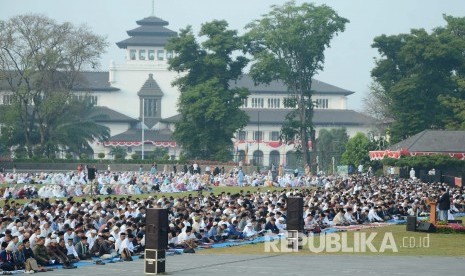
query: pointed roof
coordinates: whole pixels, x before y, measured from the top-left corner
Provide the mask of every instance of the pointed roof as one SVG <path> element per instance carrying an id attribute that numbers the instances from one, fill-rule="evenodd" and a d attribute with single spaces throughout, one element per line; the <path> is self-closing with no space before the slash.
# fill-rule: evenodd
<path id="1" fill-rule="evenodd" d="M 168 22 L 154 16 L 152 16 L 136 21 L 136 22 L 140 27 L 127 31 L 127 34 L 131 37 L 127 39 L 116 43 L 119 48 L 126 48 L 129 46 L 165 46 L 169 39 L 177 35 L 177 33 L 165 27 L 170 24 Z"/>
<path id="2" fill-rule="evenodd" d="M 447 152 L 451 153 L 460 152 L 465 152 L 465 131 L 458 131 L 436 130 L 425 130 L 389 147 L 390 150 L 398 150 L 402 149 L 406 150 L 410 152 Z"/>
<path id="3" fill-rule="evenodd" d="M 161 97 L 164 95 L 162 91 L 156 81 L 154 80 L 153 75 L 154 74 L 150 73 L 148 78 L 137 94 L 139 96 L 152 96 Z"/>

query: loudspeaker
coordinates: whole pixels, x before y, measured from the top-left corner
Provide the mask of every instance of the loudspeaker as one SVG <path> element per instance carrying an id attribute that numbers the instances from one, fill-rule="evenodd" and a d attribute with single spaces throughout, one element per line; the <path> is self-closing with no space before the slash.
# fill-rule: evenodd
<path id="1" fill-rule="evenodd" d="M 95 179 L 96 171 L 96 169 L 94 168 L 88 168 L 88 171 L 87 176 L 88 180 L 92 180 L 91 181 Z"/>
<path id="2" fill-rule="evenodd" d="M 146 214 L 146 235 L 145 233 L 146 244 L 145 248 L 153 250 L 165 250 L 168 246 L 168 213 L 167 209 L 155 208 L 148 208 Z"/>
<path id="3" fill-rule="evenodd" d="M 145 249 L 145 253 L 144 258 L 147 259 L 164 259 L 166 256 L 166 250 L 159 250 Z"/>
<path id="4" fill-rule="evenodd" d="M 435 230 L 435 226 L 429 222 L 423 222 L 419 223 L 419 224 L 417 228 L 417 231 L 424 232 L 433 232 Z"/>
<path id="5" fill-rule="evenodd" d="M 287 217 L 286 221 L 287 225 L 287 230 L 303 231 L 304 224 L 303 213 L 303 198 L 301 197 L 288 197 L 287 200 Z"/>
<path id="6" fill-rule="evenodd" d="M 407 216 L 406 232 L 407 231 L 414 231 L 416 230 L 416 226 L 417 220 L 416 216 Z"/>
<path id="7" fill-rule="evenodd" d="M 155 275 L 159 273 L 164 273 L 165 271 L 165 259 L 154 260 L 152 259 L 146 259 L 145 262 L 145 274 L 151 274 Z"/>

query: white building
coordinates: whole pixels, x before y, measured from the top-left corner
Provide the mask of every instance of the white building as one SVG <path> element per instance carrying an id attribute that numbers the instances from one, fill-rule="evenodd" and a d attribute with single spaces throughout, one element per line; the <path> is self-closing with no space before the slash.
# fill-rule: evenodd
<path id="1" fill-rule="evenodd" d="M 120 146 L 126 148 L 129 154 L 142 152 L 142 118 L 144 123 L 144 151 L 146 155 L 157 147 L 167 148 L 170 155 L 178 157 L 181 151 L 171 136 L 175 123 L 180 117 L 177 112 L 177 100 L 180 92 L 171 84 L 178 74 L 168 70 L 168 60 L 174 53 L 166 51 L 164 47 L 169 39 L 177 33 L 167 28 L 168 22 L 153 16 L 135 22 L 140 26 L 127 32 L 129 39 L 116 43 L 124 52 L 126 61 L 122 64 L 111 63 L 108 72 L 83 72 L 81 81 L 74 89 L 77 95 L 90 95 L 98 107 L 97 113 L 105 116 L 98 121 L 111 129 L 111 137 L 109 141 L 102 144 L 96 142 L 93 146 L 95 153 L 104 152 L 108 155 L 112 147 Z M 272 163 L 286 165 L 286 155 L 294 150 L 292 145 L 282 145 L 279 141 L 279 132 L 285 116 L 290 110 L 283 107 L 284 100 L 288 95 L 287 89 L 281 82 L 273 82 L 269 85 L 255 86 L 249 75 L 245 75 L 232 85 L 249 88 L 251 94 L 242 106 L 250 118 L 249 124 L 242 130 L 238 132 L 234 142 L 236 159 L 250 162 L 255 161 L 265 166 Z M 366 133 L 371 129 L 373 120 L 363 114 L 347 109 L 347 96 L 355 93 L 314 79 L 312 88 L 315 92 L 313 97 L 318 105 L 313 116 L 317 131 L 322 128 L 336 128 L 345 127 L 350 136 L 358 132 Z M 0 100 L 2 104 L 8 104 L 9 95 L 7 91 L 3 91 Z"/>

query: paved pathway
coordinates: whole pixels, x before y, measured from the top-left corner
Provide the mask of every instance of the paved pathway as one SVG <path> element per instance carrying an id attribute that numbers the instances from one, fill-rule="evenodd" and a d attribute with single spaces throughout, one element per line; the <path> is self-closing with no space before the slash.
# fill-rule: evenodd
<path id="1" fill-rule="evenodd" d="M 307 256 L 287 254 L 283 255 L 208 255 L 182 254 L 184 255 L 170 256 L 167 260 L 167 275 L 272 275 L 352 275 L 390 275 L 420 275 L 424 276 L 431 275 L 461 275 L 465 275 L 465 257 L 429 257 L 363 256 Z M 144 264 L 142 260 L 136 260 L 132 262 L 109 264 L 102 266 L 91 266 L 70 270 L 59 269 L 48 273 L 40 273 L 39 275 L 71 276 L 78 275 L 108 275 L 113 276 L 144 275 Z"/>

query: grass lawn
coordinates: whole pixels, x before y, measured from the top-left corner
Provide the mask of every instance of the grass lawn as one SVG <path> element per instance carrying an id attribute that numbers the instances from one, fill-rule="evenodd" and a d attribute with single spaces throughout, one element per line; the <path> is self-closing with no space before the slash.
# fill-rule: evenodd
<path id="1" fill-rule="evenodd" d="M 330 255 L 328 254 L 345 255 L 351 254 L 362 255 L 405 256 L 465 256 L 465 234 L 444 234 L 413 232 L 406 232 L 406 225 L 394 225 L 384 227 L 374 228 L 358 231 L 349 231 L 342 235 L 338 233 L 331 235 L 338 235 L 341 240 L 339 244 L 343 244 L 342 239 L 343 235 L 346 235 L 347 245 L 348 252 L 328 252 L 329 250 L 324 250 L 319 253 L 315 253 L 316 249 L 311 251 L 308 244 L 304 244 L 302 249 L 298 252 L 288 253 L 286 254 L 313 255 L 321 254 Z M 259 244 L 214 249 L 202 250 L 197 251 L 200 254 L 277 254 L 280 252 L 266 251 L 264 242 Z M 371 243 L 376 250 L 380 251 L 384 237 L 386 240 L 384 245 L 395 245 L 396 250 L 385 247 L 384 252 L 371 252 L 368 246 L 366 246 L 366 252 L 361 252 L 362 246 L 362 235 L 366 236 L 366 240 L 374 234 L 376 234 Z M 313 242 L 314 248 L 318 249 L 321 237 L 315 237 Z M 359 251 L 354 248 L 354 237 L 358 238 Z M 281 240 L 277 245 L 277 249 L 281 249 Z M 283 248 L 286 248 L 287 242 L 283 240 Z M 385 238 L 392 234 L 393 239 Z"/>
<path id="2" fill-rule="evenodd" d="M 234 194 L 238 193 L 242 190 L 244 193 L 248 191 L 252 193 L 258 190 L 265 191 L 269 190 L 274 191 L 274 190 L 281 191 L 286 189 L 282 188 L 252 187 L 235 187 L 237 186 L 229 187 L 222 186 L 218 187 L 214 187 L 212 192 L 216 195 L 222 194 L 222 192 Z M 178 198 L 187 196 L 190 194 L 196 196 L 200 193 L 193 191 L 195 192 L 166 193 L 153 193 L 136 195 L 132 195 L 131 198 L 136 199 L 144 199 L 150 196 L 157 196 L 158 198 L 162 196 Z M 92 199 L 89 195 L 84 197 L 74 197 L 75 201 L 79 201 L 84 198 L 88 201 Z M 23 204 L 28 202 L 31 200 L 21 199 L 17 199 L 13 201 Z M 121 198 L 129 196 L 127 195 L 109 195 L 112 197 Z M 0 207 L 5 204 L 5 200 L 2 198 L 0 201 Z M 108 196 L 101 195 L 93 197 L 102 199 Z M 203 191 L 203 194 L 206 195 L 211 193 L 207 191 Z M 50 201 L 53 202 L 57 199 L 51 197 Z M 59 200 L 63 200 L 63 198 L 58 198 Z M 13 184 L 8 186 L 14 186 Z"/>

